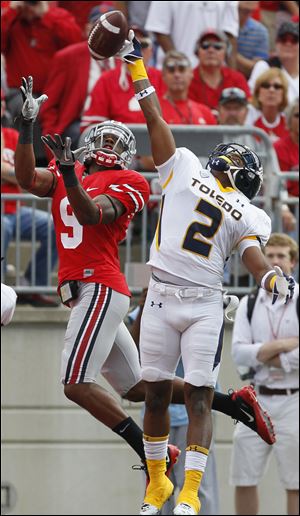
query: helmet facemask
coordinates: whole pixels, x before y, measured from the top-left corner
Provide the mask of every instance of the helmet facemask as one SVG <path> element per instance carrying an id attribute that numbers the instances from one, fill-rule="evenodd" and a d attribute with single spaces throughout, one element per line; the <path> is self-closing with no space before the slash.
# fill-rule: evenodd
<path id="1" fill-rule="evenodd" d="M 258 194 L 263 180 L 263 169 L 259 158 L 249 147 L 242 145 L 233 143 L 231 144 L 219 144 L 209 157 L 208 165 L 209 165 L 211 169 L 220 170 L 228 175 L 231 184 L 234 189 L 242 193 L 251 200 Z"/>
<path id="2" fill-rule="evenodd" d="M 135 138 L 130 129 L 120 122 L 112 121 L 106 121 L 93 127 L 85 139 L 86 147 L 87 151 L 84 158 L 84 163 L 88 165 L 93 158 L 98 165 L 109 168 L 113 168 L 118 165 L 123 169 L 129 166 L 136 152 L 136 145 Z M 105 141 L 110 135 L 114 141 L 112 149 L 107 148 L 105 145 Z"/>

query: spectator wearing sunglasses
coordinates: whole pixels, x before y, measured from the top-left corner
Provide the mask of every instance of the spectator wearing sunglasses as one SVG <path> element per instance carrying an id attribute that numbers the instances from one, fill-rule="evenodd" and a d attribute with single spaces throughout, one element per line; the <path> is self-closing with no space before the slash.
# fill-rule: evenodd
<path id="1" fill-rule="evenodd" d="M 216 125 L 216 120 L 210 109 L 206 106 L 188 98 L 188 91 L 193 76 L 190 62 L 186 55 L 175 50 L 171 50 L 166 55 L 163 64 L 163 79 L 167 89 L 160 101 L 163 117 L 166 122 L 170 124 L 203 125 Z"/>
<path id="2" fill-rule="evenodd" d="M 261 60 L 256 63 L 253 69 L 250 77 L 248 83 L 251 90 L 253 92 L 257 78 L 264 72 L 271 67 L 281 68 L 288 82 L 288 102 L 290 103 L 299 97 L 299 23 L 290 21 L 291 22 L 285 22 L 279 27 L 276 38 L 276 56 L 267 60 Z"/>
<path id="3" fill-rule="evenodd" d="M 251 105 L 249 107 L 246 123 L 257 127 L 265 131 L 269 136 L 273 143 L 280 138 L 288 135 L 288 130 L 286 124 L 286 119 L 284 111 L 288 105 L 288 82 L 283 72 L 278 68 L 270 68 L 258 77 L 255 86 Z"/>
<path id="4" fill-rule="evenodd" d="M 247 97 L 251 95 L 245 77 L 239 72 L 224 65 L 229 49 L 227 35 L 223 32 L 212 29 L 208 29 L 200 35 L 196 45 L 195 52 L 199 60 L 199 65 L 193 70 L 193 78 L 189 90 L 189 98 L 195 101 L 206 105 L 213 110 L 217 110 L 219 98 L 223 89 L 235 86 L 245 91 Z"/>

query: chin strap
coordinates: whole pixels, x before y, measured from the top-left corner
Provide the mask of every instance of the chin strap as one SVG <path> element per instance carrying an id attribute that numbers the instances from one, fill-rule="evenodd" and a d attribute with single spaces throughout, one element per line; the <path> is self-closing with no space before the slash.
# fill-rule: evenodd
<path id="1" fill-rule="evenodd" d="M 237 296 L 233 295 L 227 295 L 227 291 L 225 291 L 223 295 L 223 300 L 225 307 L 225 316 L 227 320 L 232 322 L 234 321 L 233 317 L 229 317 L 229 313 L 234 312 L 237 308 L 239 304 L 239 299 Z"/>
<path id="2" fill-rule="evenodd" d="M 116 155 L 110 153 L 106 153 L 102 151 L 98 151 L 95 153 L 91 153 L 91 157 L 94 158 L 97 164 L 103 166 L 110 168 L 120 164 L 121 166 L 121 163 L 119 159 Z"/>

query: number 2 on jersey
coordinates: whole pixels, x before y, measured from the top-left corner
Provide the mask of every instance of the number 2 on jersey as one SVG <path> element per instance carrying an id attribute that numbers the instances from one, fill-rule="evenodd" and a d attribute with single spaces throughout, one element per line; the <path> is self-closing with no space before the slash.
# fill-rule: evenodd
<path id="1" fill-rule="evenodd" d="M 70 206 L 67 196 L 61 200 L 60 205 L 60 212 L 61 218 L 65 226 L 72 228 L 73 235 L 71 236 L 67 233 L 61 233 L 61 241 L 64 248 L 69 249 L 74 249 L 78 247 L 81 243 L 83 238 L 83 226 L 79 224 L 78 220 L 73 213 L 69 214 L 68 209 Z"/>
<path id="2" fill-rule="evenodd" d="M 223 218 L 223 212 L 216 206 L 201 198 L 196 208 L 196 211 L 211 219 L 211 224 L 207 225 L 199 222 L 192 222 L 188 228 L 182 246 L 183 250 L 184 249 L 208 258 L 212 247 L 212 245 L 200 239 L 199 235 L 211 240 L 218 230 Z"/>

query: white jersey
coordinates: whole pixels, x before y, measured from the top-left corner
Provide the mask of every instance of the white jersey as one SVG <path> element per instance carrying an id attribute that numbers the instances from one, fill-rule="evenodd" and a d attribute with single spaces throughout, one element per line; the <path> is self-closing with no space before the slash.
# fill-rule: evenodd
<path id="1" fill-rule="evenodd" d="M 230 187 L 224 188 L 211 172 L 203 168 L 195 154 L 185 148 L 178 148 L 173 156 L 165 163 L 157 168 L 159 174 L 162 191 L 161 209 L 155 236 L 151 246 L 149 264 L 154 268 L 199 285 L 209 285 L 220 289 L 222 285 L 224 265 L 234 249 L 238 250 L 241 257 L 246 247 L 265 245 L 270 237 L 271 227 L 271 220 L 264 211 L 251 204 L 246 196 Z"/>

